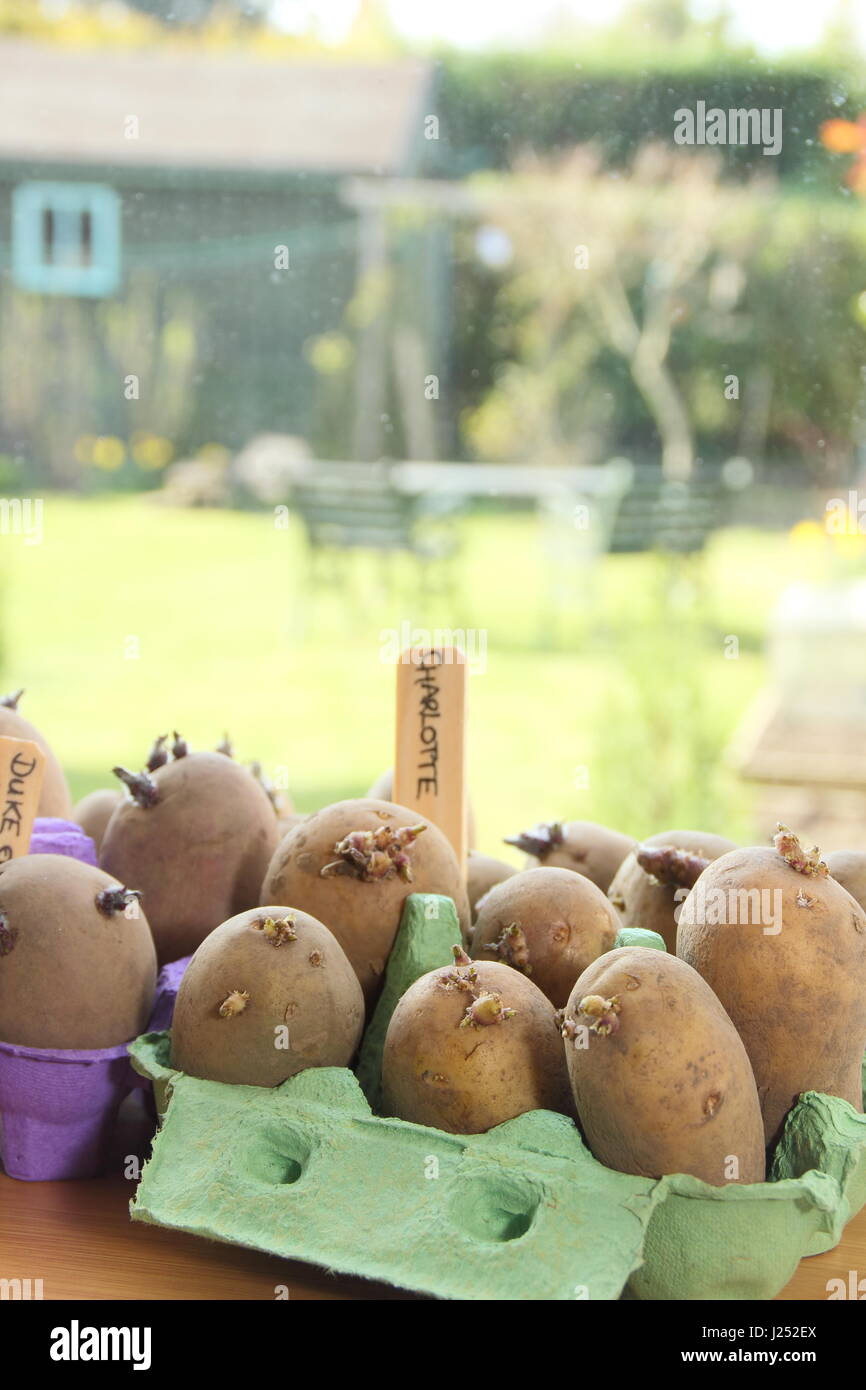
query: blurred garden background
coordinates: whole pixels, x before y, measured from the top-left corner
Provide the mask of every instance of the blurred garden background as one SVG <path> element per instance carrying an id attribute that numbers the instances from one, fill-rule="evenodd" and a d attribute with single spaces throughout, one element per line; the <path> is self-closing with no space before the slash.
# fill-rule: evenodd
<path id="1" fill-rule="evenodd" d="M 506 3 L 484 21 L 447 2 L 424 22 L 401 0 L 0 3 L 0 341 L 0 658 L 7 687 L 27 686 L 21 708 L 54 744 L 77 795 L 108 783 L 112 763 L 140 764 L 155 735 L 178 727 L 195 746 L 214 746 L 228 729 L 241 757 L 258 759 L 304 810 L 364 791 L 391 760 L 394 673 L 382 656 L 390 631 L 466 632 L 485 652 L 471 679 L 470 785 L 484 849 L 541 818 L 597 819 L 638 836 L 679 825 L 765 840 L 777 809 L 856 848 L 866 800 L 866 520 L 866 6 L 830 0 L 793 19 L 782 4 L 673 0 L 540 4 L 534 16 Z M 773 155 L 760 142 L 677 144 L 675 112 L 711 109 L 780 113 L 782 141 Z"/>

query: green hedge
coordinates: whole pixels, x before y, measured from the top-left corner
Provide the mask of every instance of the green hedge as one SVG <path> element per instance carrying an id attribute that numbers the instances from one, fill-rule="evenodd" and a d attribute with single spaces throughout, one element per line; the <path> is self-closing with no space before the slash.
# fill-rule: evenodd
<path id="1" fill-rule="evenodd" d="M 855 118 L 866 104 L 866 83 L 862 74 L 850 74 L 828 66 L 806 66 L 729 57 L 700 61 L 669 58 L 664 66 L 647 67 L 625 52 L 615 68 L 608 62 L 581 65 L 571 54 L 506 54 L 480 55 L 450 54 L 439 59 L 438 108 L 441 120 L 440 171 L 454 177 L 482 168 L 505 168 L 524 147 L 546 152 L 591 141 L 600 145 L 607 163 L 627 164 L 637 147 L 649 139 L 673 140 L 674 112 L 702 100 L 722 108 L 783 108 L 784 141 L 780 156 L 769 159 L 755 146 L 719 148 L 732 175 L 740 177 L 769 164 L 781 175 L 833 189 L 839 184 L 839 164 L 822 149 L 817 136 L 821 121 L 836 116 Z"/>

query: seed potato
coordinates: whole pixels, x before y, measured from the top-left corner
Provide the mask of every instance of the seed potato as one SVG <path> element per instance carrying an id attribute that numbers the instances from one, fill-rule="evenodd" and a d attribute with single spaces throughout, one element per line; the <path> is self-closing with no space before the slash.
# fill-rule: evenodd
<path id="1" fill-rule="evenodd" d="M 454 966 L 442 968 L 420 977 L 401 998 L 388 1026 L 383 1055 L 383 1113 L 459 1134 L 480 1133 L 528 1111 L 541 1108 L 573 1114 L 562 1047 L 553 1006 L 529 979 L 500 963 L 472 962 L 458 949 Z"/>
<path id="2" fill-rule="evenodd" d="M 284 906 L 267 905 L 241 913 L 217 927 L 199 946 L 182 979 L 177 998 L 172 1031 L 172 1065 L 190 1075 L 221 1082 L 271 1087 L 310 1067 L 349 1066 L 360 1042 L 364 1021 L 363 997 L 357 978 L 339 943 L 322 923 L 308 914 Z"/>
<path id="3" fill-rule="evenodd" d="M 393 802 L 393 769 L 389 769 L 379 776 L 367 792 L 367 798 L 382 800 Z M 474 850 L 477 840 L 477 834 L 476 819 L 473 807 L 470 800 L 467 805 L 467 844 L 469 850 Z"/>
<path id="4" fill-rule="evenodd" d="M 135 776 L 118 769 L 130 789 L 113 814 L 105 832 L 99 855 L 101 868 L 142 888 L 160 965 L 192 953 L 209 932 L 236 913 L 258 905 L 261 883 L 278 840 L 278 822 L 266 793 L 249 771 L 220 752 L 177 752 L 174 760 Z"/>
<path id="5" fill-rule="evenodd" d="M 0 865 L 0 1039 L 27 1047 L 72 1050 L 106 1049 L 129 1041 L 145 1030 L 153 1007 L 156 978 L 156 954 L 147 918 L 137 904 L 137 897 L 106 872 L 65 856 L 32 854 Z"/>
<path id="6" fill-rule="evenodd" d="M 605 893 L 617 870 L 634 845 L 633 839 L 609 828 L 592 822 L 580 821 L 543 823 L 504 841 L 526 852 L 525 869 L 541 866 L 570 869 L 587 877 Z"/>
<path id="7" fill-rule="evenodd" d="M 476 960 L 497 959 L 531 978 L 557 1009 L 564 1006 L 577 978 L 594 959 L 612 949 L 620 924 L 617 914 L 601 890 L 587 878 L 569 869 L 540 867 L 523 871 L 494 886 L 481 902 L 472 939 L 472 955 Z"/>
<path id="8" fill-rule="evenodd" d="M 848 892 L 818 867 L 789 832 L 779 832 L 776 847 L 741 848 L 719 858 L 705 871 L 681 908 L 676 953 L 707 981 L 732 1019 L 748 1053 L 756 1079 L 768 1146 L 777 1142 L 787 1114 L 805 1090 L 840 1096 L 862 1111 L 861 1065 L 866 1047 L 866 914 Z"/>
<path id="9" fill-rule="evenodd" d="M 326 924 L 343 947 L 360 980 L 368 1008 L 375 1001 L 400 922 L 404 901 L 410 893 L 438 893 L 454 899 L 464 935 L 469 929 L 469 906 L 456 855 L 444 835 L 430 821 L 396 804 L 369 798 L 341 801 L 310 815 L 283 837 L 272 858 L 262 889 L 262 901 L 288 902 Z"/>
<path id="10" fill-rule="evenodd" d="M 607 896 L 619 914 L 624 927 L 652 930 L 663 937 L 668 952 L 675 953 L 678 909 L 704 866 L 700 861 L 711 862 L 723 854 L 735 848 L 734 842 L 713 834 L 683 830 L 670 830 L 654 835 L 632 849 L 622 863 L 609 887 Z M 664 857 L 658 852 L 667 849 L 681 852 Z"/>
<path id="11" fill-rule="evenodd" d="M 716 996 L 697 972 L 676 958 L 648 948 L 628 947 L 609 952 L 592 963 L 576 983 L 566 1008 L 563 1029 L 567 1062 L 578 1119 L 593 1155 L 607 1167 L 652 1178 L 685 1172 L 716 1186 L 763 1181 L 765 1173 L 763 1130 L 756 1085 L 743 1043 Z"/>

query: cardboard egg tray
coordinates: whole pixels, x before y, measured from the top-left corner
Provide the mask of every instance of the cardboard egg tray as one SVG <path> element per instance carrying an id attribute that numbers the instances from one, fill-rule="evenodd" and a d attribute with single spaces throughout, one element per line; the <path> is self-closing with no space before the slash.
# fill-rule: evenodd
<path id="1" fill-rule="evenodd" d="M 163 1120 L 131 1208 L 131 1217 L 444 1298 L 531 1300 L 617 1299 L 711 1300 L 772 1298 L 788 1281 L 802 1256 L 830 1249 L 838 1242 L 846 1222 L 866 1201 L 866 1117 L 838 1098 L 807 1093 L 791 1112 L 767 1183 L 716 1188 L 684 1174 L 653 1180 L 611 1171 L 595 1161 L 569 1118 L 545 1110 L 528 1113 L 479 1136 L 455 1135 L 374 1114 L 385 1031 L 397 999 L 420 974 L 448 963 L 460 930 L 451 900 L 427 894 L 409 897 L 380 1002 L 364 1038 L 357 1073 L 337 1068 L 307 1070 L 272 1090 L 197 1080 L 170 1067 L 170 1033 L 147 1033 L 129 1048 L 136 1069 L 153 1082 Z M 618 945 L 664 945 L 650 932 L 623 931 Z"/>

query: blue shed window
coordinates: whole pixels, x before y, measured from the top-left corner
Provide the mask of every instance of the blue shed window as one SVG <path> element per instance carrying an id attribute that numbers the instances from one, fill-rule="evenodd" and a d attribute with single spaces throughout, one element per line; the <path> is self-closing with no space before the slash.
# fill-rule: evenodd
<path id="1" fill-rule="evenodd" d="M 52 182 L 29 182 L 16 187 L 13 194 L 12 269 L 15 282 L 20 288 L 40 293 L 75 296 L 108 296 L 117 289 L 120 281 L 120 197 L 110 188 L 102 185 Z"/>

